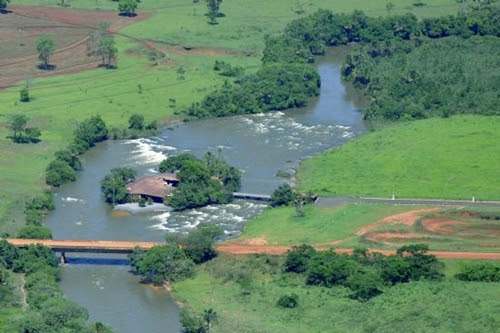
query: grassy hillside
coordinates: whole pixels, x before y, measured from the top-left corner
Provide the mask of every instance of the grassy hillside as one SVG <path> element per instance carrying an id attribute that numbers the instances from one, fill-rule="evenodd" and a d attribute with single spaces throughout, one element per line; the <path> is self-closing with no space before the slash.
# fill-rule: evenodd
<path id="1" fill-rule="evenodd" d="M 174 291 L 177 298 L 186 303 L 196 312 L 200 313 L 205 309 L 212 308 L 218 313 L 218 322 L 211 331 L 219 333 L 226 332 L 399 332 L 487 332 L 494 331 L 499 324 L 495 314 L 499 309 L 500 291 L 496 283 L 470 283 L 457 281 L 450 277 L 442 282 L 428 282 L 424 281 L 398 285 L 386 289 L 383 294 L 363 303 L 347 298 L 349 291 L 342 287 L 331 288 L 304 286 L 303 276 L 292 274 L 279 274 L 279 259 L 271 257 L 250 257 L 243 259 L 219 258 L 201 268 L 196 278 L 174 284 Z M 276 303 L 280 296 L 292 293 L 298 294 L 299 305 L 292 309 L 278 307 Z M 240 282 L 223 281 L 232 270 L 234 280 L 241 276 Z M 246 282 L 245 276 L 250 276 L 252 281 Z"/>
<path id="2" fill-rule="evenodd" d="M 478 200 L 500 200 L 500 171 L 498 164 L 500 132 L 500 117 L 464 116 L 458 116 L 447 119 L 433 119 L 395 125 L 366 135 L 337 149 L 304 160 L 300 166 L 297 175 L 301 190 L 314 192 L 324 196 L 349 195 L 369 197 L 391 197 L 393 189 L 396 197 L 405 197 L 470 199 L 474 196 Z"/>
<path id="3" fill-rule="evenodd" d="M 405 244 L 426 243 L 431 250 L 442 251 L 500 252 L 500 232 L 497 221 L 500 216 L 500 209 L 492 207 L 476 207 L 454 208 L 412 206 L 361 204 L 350 204 L 338 207 L 320 207 L 312 204 L 304 207 L 304 217 L 296 217 L 294 207 L 282 207 L 266 210 L 258 217 L 246 223 L 239 242 L 243 244 L 254 241 L 265 242 L 270 245 L 295 245 L 303 243 L 313 244 L 316 246 L 346 248 L 364 247 L 380 249 L 395 249 Z"/>

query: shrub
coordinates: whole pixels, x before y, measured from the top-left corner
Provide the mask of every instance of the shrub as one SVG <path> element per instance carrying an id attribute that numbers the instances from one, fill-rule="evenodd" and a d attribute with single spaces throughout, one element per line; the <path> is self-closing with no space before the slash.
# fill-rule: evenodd
<path id="1" fill-rule="evenodd" d="M 53 160 L 49 165 L 46 170 L 46 184 L 57 187 L 69 182 L 77 180 L 77 175 L 75 171 L 67 162 L 60 160 Z"/>
<path id="2" fill-rule="evenodd" d="M 50 229 L 46 227 L 42 226 L 32 225 L 27 225 L 22 227 L 18 234 L 18 238 L 33 239 L 52 239 L 52 233 Z"/>
<path id="3" fill-rule="evenodd" d="M 294 192 L 293 192 L 291 187 L 288 183 L 284 183 L 279 186 L 271 195 L 271 200 L 270 198 L 271 205 L 275 206 L 288 205 L 293 202 L 294 196 Z"/>
<path id="4" fill-rule="evenodd" d="M 493 282 L 500 282 L 500 265 L 495 263 L 485 262 L 481 262 L 479 263 L 465 264 L 461 267 L 459 272 L 454 276 L 457 278 L 464 281 L 470 281 Z"/>
<path id="5" fill-rule="evenodd" d="M 295 308 L 298 304 L 298 295 L 294 293 L 290 294 L 287 294 L 280 297 L 277 302 L 277 305 L 286 308 Z"/>
<path id="6" fill-rule="evenodd" d="M 310 245 L 303 244 L 299 246 L 293 246 L 291 250 L 287 251 L 287 255 L 285 260 L 284 269 L 287 272 L 291 272 L 300 273 L 304 272 L 308 269 L 310 260 L 316 255 L 316 250 Z"/>

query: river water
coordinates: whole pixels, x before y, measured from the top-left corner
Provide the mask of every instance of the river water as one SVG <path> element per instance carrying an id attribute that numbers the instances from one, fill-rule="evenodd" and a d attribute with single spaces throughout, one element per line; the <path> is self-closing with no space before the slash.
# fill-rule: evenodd
<path id="1" fill-rule="evenodd" d="M 48 217 L 47 225 L 51 228 L 56 239 L 134 240 L 162 241 L 166 232 L 184 231 L 194 227 L 201 222 L 214 221 L 222 226 L 229 237 L 237 236 L 241 231 L 244 222 L 260 213 L 266 207 L 262 203 L 238 200 L 228 205 L 216 205 L 180 213 L 168 211 L 163 205 L 155 205 L 140 210 L 135 203 L 112 209 L 103 202 L 98 183 L 113 167 L 128 166 L 137 170 L 139 176 L 154 174 L 159 161 L 170 155 L 188 151 L 200 157 L 208 151 L 223 155 L 229 163 L 243 170 L 242 191 L 257 193 L 269 193 L 284 181 L 276 175 L 279 170 L 293 174 L 293 167 L 302 158 L 342 144 L 365 131 L 360 110 L 364 104 L 363 99 L 341 81 L 340 63 L 346 50 L 335 49 L 328 55 L 319 59 L 316 65 L 321 78 L 322 84 L 320 96 L 310 102 L 308 107 L 284 112 L 211 119 L 178 124 L 165 129 L 158 137 L 134 140 L 105 142 L 92 149 L 83 156 L 83 171 L 76 182 L 66 185 L 55 192 L 56 210 Z M 117 332 L 179 332 L 178 309 L 168 293 L 137 283 L 139 278 L 129 273 L 122 256 L 117 256 L 117 261 L 98 255 L 70 255 L 69 264 L 64 267 L 61 286 L 66 296 L 89 309 L 91 319 L 111 325 Z"/>

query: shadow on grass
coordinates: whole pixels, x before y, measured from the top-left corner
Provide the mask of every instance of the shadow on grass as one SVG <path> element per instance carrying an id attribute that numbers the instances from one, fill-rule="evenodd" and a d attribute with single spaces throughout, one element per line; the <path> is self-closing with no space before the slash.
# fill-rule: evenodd
<path id="1" fill-rule="evenodd" d="M 56 65 L 50 64 L 39 64 L 37 67 L 38 69 L 51 71 L 56 69 L 57 67 Z"/>
<path id="2" fill-rule="evenodd" d="M 126 17 L 136 17 L 137 15 L 136 13 L 126 12 L 122 12 L 118 14 L 119 16 Z"/>

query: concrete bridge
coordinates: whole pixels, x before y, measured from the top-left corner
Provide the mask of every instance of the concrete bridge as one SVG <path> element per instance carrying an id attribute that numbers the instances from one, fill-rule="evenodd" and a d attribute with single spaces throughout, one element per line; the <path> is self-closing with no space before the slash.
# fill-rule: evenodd
<path id="1" fill-rule="evenodd" d="M 238 192 L 234 192 L 233 194 L 233 198 L 238 199 L 254 200 L 263 201 L 270 201 L 271 196 L 267 194 L 258 194 L 250 193 Z"/>
<path id="2" fill-rule="evenodd" d="M 48 247 L 57 252 L 75 252 L 98 253 L 119 253 L 123 254 L 132 253 L 135 247 L 139 247 L 144 250 L 148 250 L 153 246 L 165 244 L 160 242 L 141 242 L 119 241 L 106 241 L 84 240 L 50 240 L 28 239 L 12 239 L 6 239 L 6 241 L 19 248 L 26 248 L 30 245 L 40 244 Z"/>

